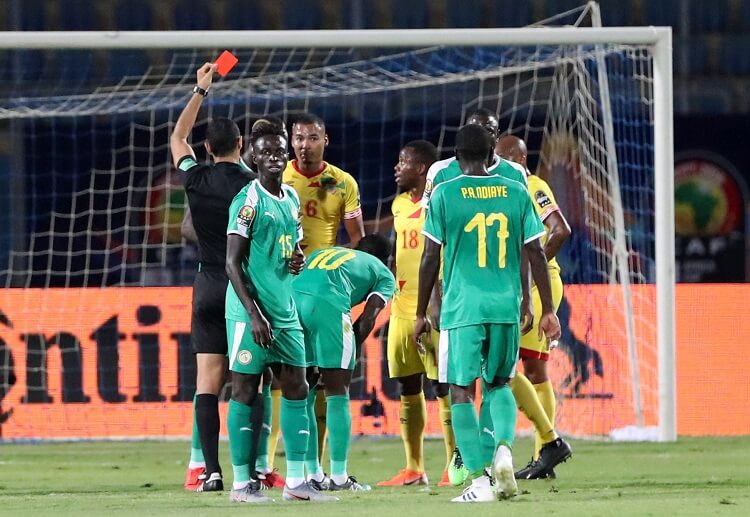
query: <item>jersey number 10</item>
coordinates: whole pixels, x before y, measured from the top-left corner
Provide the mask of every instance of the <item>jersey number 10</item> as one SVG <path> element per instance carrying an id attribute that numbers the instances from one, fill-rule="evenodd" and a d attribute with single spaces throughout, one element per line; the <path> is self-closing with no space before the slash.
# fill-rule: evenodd
<path id="1" fill-rule="evenodd" d="M 509 236 L 508 229 L 508 218 L 502 213 L 497 213 L 485 214 L 480 212 L 475 215 L 464 228 L 464 232 L 473 232 L 476 228 L 478 235 L 478 251 L 477 258 L 479 267 L 484 268 L 487 264 L 487 227 L 491 227 L 498 221 L 499 227 L 497 234 L 499 244 L 498 255 L 498 264 L 501 269 L 505 267 L 506 259 L 506 241 Z"/>
<path id="2" fill-rule="evenodd" d="M 323 251 L 312 260 L 308 266 L 308 269 L 315 269 L 332 270 L 336 269 L 346 262 L 355 258 L 356 254 L 350 250 L 334 249 L 328 249 Z"/>

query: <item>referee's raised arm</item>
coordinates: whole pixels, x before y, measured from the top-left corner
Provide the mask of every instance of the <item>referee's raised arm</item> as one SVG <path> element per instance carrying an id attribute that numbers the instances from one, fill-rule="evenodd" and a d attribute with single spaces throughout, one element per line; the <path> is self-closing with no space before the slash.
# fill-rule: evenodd
<path id="1" fill-rule="evenodd" d="M 188 141 L 189 136 L 195 123 L 199 109 L 205 96 L 207 96 L 209 90 L 212 82 L 213 74 L 216 69 L 216 64 L 207 62 L 196 72 L 197 82 L 190 99 L 180 115 L 176 123 L 173 131 L 170 137 L 170 148 L 173 160 L 173 164 L 177 167 L 181 159 L 187 155 L 195 159 L 195 155 L 193 150 Z"/>

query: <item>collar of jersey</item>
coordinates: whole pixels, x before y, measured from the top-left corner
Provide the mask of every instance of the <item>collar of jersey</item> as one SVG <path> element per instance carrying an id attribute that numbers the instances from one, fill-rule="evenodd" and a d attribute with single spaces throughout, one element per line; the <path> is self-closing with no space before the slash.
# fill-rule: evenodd
<path id="1" fill-rule="evenodd" d="M 259 180 L 258 179 L 257 184 L 258 188 L 260 189 L 266 194 L 272 198 L 279 200 L 283 200 L 287 197 L 284 192 L 283 183 L 280 190 L 280 196 L 277 196 L 271 193 L 266 189 L 263 187 Z"/>
<path id="2" fill-rule="evenodd" d="M 295 158 L 291 163 L 295 171 L 306 178 L 310 179 L 314 177 L 323 173 L 327 167 L 328 164 L 324 161 L 322 162 L 321 167 L 318 171 L 311 174 L 305 172 L 298 168 L 298 162 Z"/>

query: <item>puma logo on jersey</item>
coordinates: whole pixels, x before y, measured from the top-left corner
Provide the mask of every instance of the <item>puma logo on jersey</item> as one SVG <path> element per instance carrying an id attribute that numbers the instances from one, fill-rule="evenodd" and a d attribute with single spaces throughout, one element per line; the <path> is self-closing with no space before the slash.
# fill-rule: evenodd
<path id="1" fill-rule="evenodd" d="M 264 215 L 271 217 L 275 222 L 275 214 L 273 212 L 269 211 L 265 211 Z"/>

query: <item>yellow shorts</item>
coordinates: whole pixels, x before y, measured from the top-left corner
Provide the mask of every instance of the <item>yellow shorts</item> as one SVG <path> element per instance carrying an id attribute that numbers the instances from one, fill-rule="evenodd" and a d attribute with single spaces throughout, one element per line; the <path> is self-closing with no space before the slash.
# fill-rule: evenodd
<path id="1" fill-rule="evenodd" d="M 414 320 L 400 318 L 392 315 L 390 319 L 388 335 L 387 350 L 389 373 L 390 378 L 398 378 L 423 373 L 431 380 L 437 380 L 438 374 L 436 351 L 438 342 L 438 332 L 432 330 L 430 344 L 425 343 L 426 353 L 422 355 L 418 350 L 413 338 Z"/>
<path id="2" fill-rule="evenodd" d="M 545 336 L 540 341 L 537 337 L 539 320 L 542 313 L 541 301 L 537 287 L 535 284 L 532 288 L 531 293 L 534 315 L 534 325 L 531 331 L 526 334 L 521 336 L 519 357 L 524 358 L 548 360 L 549 354 L 549 344 Z M 563 284 L 558 270 L 553 269 L 549 271 L 550 276 L 552 297 L 555 311 L 557 311 L 561 302 L 563 295 Z"/>

